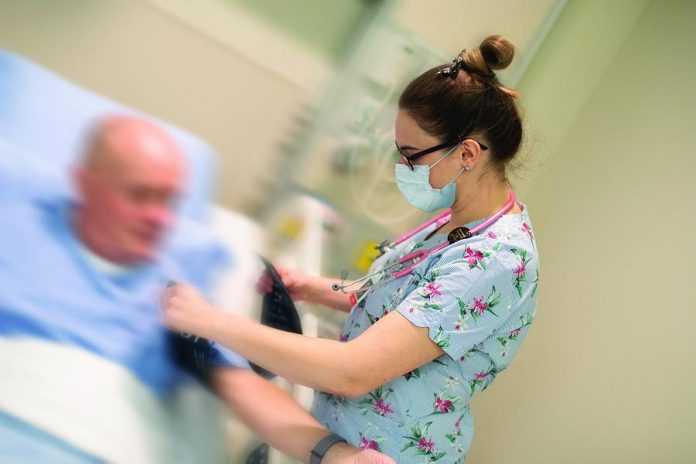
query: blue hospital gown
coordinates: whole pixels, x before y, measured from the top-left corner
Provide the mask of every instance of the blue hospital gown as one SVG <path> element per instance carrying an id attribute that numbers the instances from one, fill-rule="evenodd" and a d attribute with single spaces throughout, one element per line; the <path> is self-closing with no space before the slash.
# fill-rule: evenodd
<path id="1" fill-rule="evenodd" d="M 420 463 L 425 462 L 454 463 L 463 461 L 472 439 L 473 423 L 468 402 L 473 396 L 486 388 L 514 357 L 534 317 L 538 276 L 538 260 L 535 240 L 525 207 L 521 214 L 506 215 L 480 234 L 453 244 L 428 258 L 405 277 L 387 282 L 368 291 L 353 308 L 342 330 L 341 340 L 347 341 L 355 338 L 389 312 L 395 310 L 418 327 L 428 327 L 430 337 L 446 354 L 360 397 L 348 398 L 322 393 L 315 395 L 313 414 L 329 428 L 345 438 L 353 445 L 382 451 L 402 463 Z M 447 240 L 443 233 L 427 238 L 435 226 L 431 226 L 407 242 L 377 260 L 369 272 L 374 272 L 409 252 L 420 247 L 430 248 Z M 470 229 L 483 221 L 466 224 Z"/>
<path id="2" fill-rule="evenodd" d="M 125 367 L 156 394 L 167 394 L 180 382 L 181 369 L 175 364 L 171 350 L 171 338 L 163 323 L 160 306 L 160 296 L 168 280 L 186 281 L 205 291 L 211 286 L 215 271 L 229 261 L 225 251 L 202 227 L 185 229 L 190 235 L 181 239 L 172 235 L 162 249 L 158 259 L 125 272 L 109 275 L 96 268 L 87 256 L 74 228 L 71 216 L 78 203 L 76 193 L 70 186 L 67 175 L 36 158 L 3 145 L 0 140 L 0 209 L 4 223 L 0 229 L 0 338 L 35 338 L 79 347 Z M 209 361 L 214 366 L 248 367 L 248 363 L 236 354 L 216 343 Z"/>

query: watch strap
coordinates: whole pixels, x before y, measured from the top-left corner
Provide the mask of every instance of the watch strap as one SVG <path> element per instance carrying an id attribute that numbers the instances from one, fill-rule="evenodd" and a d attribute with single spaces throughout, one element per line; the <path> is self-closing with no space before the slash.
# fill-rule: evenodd
<path id="1" fill-rule="evenodd" d="M 338 443 L 346 443 L 346 440 L 337 434 L 331 433 L 320 440 L 314 447 L 311 451 L 310 456 L 310 464 L 320 464 L 325 455 L 329 449 L 333 446 Z"/>

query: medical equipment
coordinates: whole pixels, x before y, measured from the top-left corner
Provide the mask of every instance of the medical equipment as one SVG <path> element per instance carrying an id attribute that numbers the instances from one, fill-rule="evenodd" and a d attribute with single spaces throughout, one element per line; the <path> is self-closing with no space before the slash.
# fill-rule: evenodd
<path id="1" fill-rule="evenodd" d="M 516 199 L 514 192 L 510 191 L 507 203 L 495 214 L 480 224 L 471 229 L 461 226 L 454 229 L 448 234 L 447 241 L 429 249 L 419 249 L 407 254 L 394 263 L 388 265 L 377 271 L 345 284 L 345 272 L 341 278 L 341 283 L 336 283 L 331 286 L 334 291 L 341 291 L 347 294 L 355 294 L 364 292 L 378 286 L 407 275 L 428 257 L 440 251 L 446 247 L 461 240 L 469 238 L 488 228 L 497 221 L 514 206 Z M 383 241 L 376 248 L 381 252 L 380 256 L 384 254 L 428 227 L 435 224 L 434 231 L 451 220 L 451 209 L 447 209 L 441 213 L 402 236 L 392 242 L 387 240 Z M 392 271 L 390 278 L 374 283 L 373 278 L 384 275 L 386 271 Z M 356 290 L 347 290 L 362 282 L 366 282 Z"/>
<path id="2" fill-rule="evenodd" d="M 212 347 L 210 341 L 204 338 L 185 332 L 176 332 L 170 331 L 169 336 L 171 340 L 172 352 L 174 359 L 179 366 L 199 380 L 205 385 L 210 387 L 210 373 L 208 361 Z M 167 283 L 167 288 L 171 288 L 177 285 L 176 281 L 170 280 Z"/>
<path id="3" fill-rule="evenodd" d="M 299 315 L 290 295 L 279 274 L 272 264 L 265 257 L 260 257 L 272 282 L 272 288 L 270 292 L 264 295 L 262 305 L 261 323 L 265 325 L 276 329 L 299 334 L 302 334 L 302 327 Z M 250 363 L 253 370 L 258 374 L 268 379 L 275 377 L 275 374 L 260 366 Z"/>

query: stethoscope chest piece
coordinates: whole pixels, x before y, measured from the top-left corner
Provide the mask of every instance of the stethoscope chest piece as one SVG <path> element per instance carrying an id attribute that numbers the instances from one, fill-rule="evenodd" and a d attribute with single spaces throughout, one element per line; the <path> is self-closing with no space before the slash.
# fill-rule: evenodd
<path id="1" fill-rule="evenodd" d="M 377 245 L 374 247 L 379 251 L 379 255 L 380 257 L 383 255 L 392 248 L 393 244 L 388 238 Z"/>
<path id="2" fill-rule="evenodd" d="M 461 226 L 456 228 L 449 232 L 447 239 L 448 243 L 452 244 L 461 240 L 467 239 L 471 237 L 472 235 L 469 229 L 463 226 Z"/>

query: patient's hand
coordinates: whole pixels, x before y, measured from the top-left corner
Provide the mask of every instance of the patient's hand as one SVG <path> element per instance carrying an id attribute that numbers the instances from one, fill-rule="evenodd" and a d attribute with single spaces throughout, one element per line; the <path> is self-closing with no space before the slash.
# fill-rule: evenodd
<path id="1" fill-rule="evenodd" d="M 184 284 L 177 284 L 166 289 L 163 295 L 162 302 L 162 307 L 165 318 L 165 324 L 171 329 L 175 331 L 190 333 L 205 338 L 210 338 L 208 335 L 217 322 L 217 319 L 224 314 L 210 303 L 197 291 L 191 286 Z"/>

